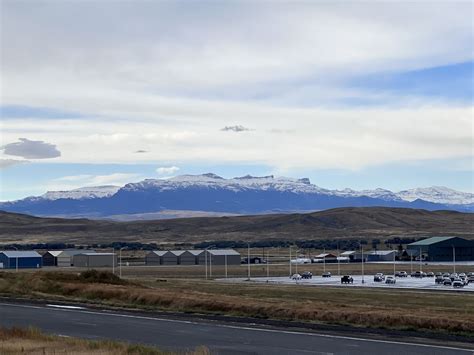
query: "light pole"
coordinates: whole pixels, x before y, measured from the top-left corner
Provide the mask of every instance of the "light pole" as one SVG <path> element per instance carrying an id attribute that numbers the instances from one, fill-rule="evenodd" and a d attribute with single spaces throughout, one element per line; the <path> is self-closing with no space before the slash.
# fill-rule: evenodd
<path id="1" fill-rule="evenodd" d="M 113 246 L 112 251 L 112 273 L 115 274 L 115 249 Z"/>
<path id="2" fill-rule="evenodd" d="M 291 275 L 289 275 L 291 278 L 292 274 L 292 265 L 291 260 L 292 262 L 291 257 L 291 248 L 292 248 L 290 244 L 289 251 L 289 274 Z"/>
<path id="3" fill-rule="evenodd" d="M 422 273 L 422 251 L 420 247 L 419 249 L 419 259 L 420 273 Z"/>
<path id="4" fill-rule="evenodd" d="M 229 277 L 228 276 L 227 263 L 227 254 L 225 254 L 225 278 Z"/>
<path id="5" fill-rule="evenodd" d="M 208 277 L 207 262 L 207 256 L 208 248 L 205 248 L 204 252 L 205 254 L 205 278 L 207 281 Z"/>
<path id="6" fill-rule="evenodd" d="M 362 269 L 362 284 L 364 284 L 365 283 L 364 278 L 364 256 L 362 244 L 361 242 L 361 251 L 362 265 L 361 263 Z"/>
<path id="7" fill-rule="evenodd" d="M 247 259 L 248 273 L 247 277 L 248 275 L 248 281 L 250 281 L 250 245 L 248 242 L 248 254 Z"/>
<path id="8" fill-rule="evenodd" d="M 327 272 L 326 271 L 326 268 L 325 263 L 326 265 L 325 260 L 325 253 L 326 255 L 325 251 L 325 247 L 323 250 L 323 273 Z"/>
<path id="9" fill-rule="evenodd" d="M 119 254 L 119 273 L 121 279 L 122 277 L 122 250 L 126 249 L 128 247 L 122 247 L 121 249 L 120 247 Z"/>
<path id="10" fill-rule="evenodd" d="M 395 261 L 396 261 L 396 257 L 395 253 L 396 254 L 395 250 L 393 250 L 393 274 L 395 279 L 396 270 L 396 266 Z"/>
<path id="11" fill-rule="evenodd" d="M 13 246 L 11 247 L 13 248 L 17 251 L 16 256 L 16 272 L 18 272 L 18 248 Z"/>
<path id="12" fill-rule="evenodd" d="M 267 249 L 267 255 L 266 259 L 267 267 L 267 282 L 269 278 L 269 253 Z"/>
<path id="13" fill-rule="evenodd" d="M 455 251 L 455 247 L 456 246 L 452 245 L 453 255 L 453 273 L 456 273 L 456 260 Z"/>
<path id="14" fill-rule="evenodd" d="M 338 276 L 340 276 L 340 256 L 339 243 L 337 243 L 337 251 L 338 255 L 337 259 L 338 269 Z"/>
<path id="15" fill-rule="evenodd" d="M 296 255 L 295 262 L 295 273 L 298 274 L 298 262 L 299 264 L 298 257 L 298 252 L 299 250 L 297 249 L 296 253 L 295 257 Z"/>

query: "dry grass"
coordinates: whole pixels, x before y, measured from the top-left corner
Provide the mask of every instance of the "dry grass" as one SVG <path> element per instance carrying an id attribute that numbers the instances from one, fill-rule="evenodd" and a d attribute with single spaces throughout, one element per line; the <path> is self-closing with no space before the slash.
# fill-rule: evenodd
<path id="1" fill-rule="evenodd" d="M 53 354 L 57 355 L 61 354 L 68 355 L 154 355 L 177 354 L 173 352 L 162 351 L 153 347 L 141 345 L 133 345 L 121 342 L 106 340 L 89 340 L 66 337 L 47 335 L 34 328 L 23 329 L 21 328 L 0 328 L 0 354 L 5 355 L 30 354 Z M 210 354 L 207 348 L 202 347 L 194 351 L 183 353 L 191 355 L 206 355 Z"/>
<path id="2" fill-rule="evenodd" d="M 463 294 L 430 293 L 408 290 L 374 290 L 330 288 L 244 284 L 232 285 L 210 281 L 184 280 L 171 280 L 164 282 L 146 282 L 123 285 L 85 282 L 78 276 L 56 273 L 36 272 L 38 273 L 0 273 L 0 293 L 33 297 L 65 299 L 100 303 L 109 305 L 186 312 L 195 312 L 264 318 L 352 325 L 366 327 L 426 330 L 468 334 L 474 337 L 474 296 Z"/>

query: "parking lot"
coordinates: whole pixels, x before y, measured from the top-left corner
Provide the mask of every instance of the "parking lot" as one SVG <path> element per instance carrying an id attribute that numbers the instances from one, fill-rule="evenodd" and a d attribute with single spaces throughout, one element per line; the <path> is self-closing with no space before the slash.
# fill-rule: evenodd
<path id="1" fill-rule="evenodd" d="M 352 284 L 341 284 L 341 277 L 336 275 L 324 279 L 321 275 L 316 275 L 309 279 L 293 280 L 289 277 L 272 277 L 268 278 L 264 277 L 252 277 L 250 281 L 253 282 L 289 285 L 328 286 L 343 287 L 362 287 L 385 288 L 417 289 L 442 291 L 465 292 L 474 292 L 474 283 L 471 283 L 461 288 L 455 288 L 451 286 L 445 286 L 441 284 L 435 284 L 435 277 L 416 278 L 408 276 L 409 277 L 396 278 L 396 284 L 387 284 L 384 282 L 374 282 L 374 275 L 366 275 L 363 277 L 360 275 L 354 275 L 352 276 L 354 280 Z M 230 278 L 226 279 L 220 279 L 220 281 L 233 282 L 249 282 L 247 278 Z"/>

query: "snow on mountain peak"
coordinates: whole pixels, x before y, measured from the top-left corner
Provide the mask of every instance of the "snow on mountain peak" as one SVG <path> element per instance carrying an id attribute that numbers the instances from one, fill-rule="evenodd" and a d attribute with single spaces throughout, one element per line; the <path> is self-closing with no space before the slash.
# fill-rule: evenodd
<path id="1" fill-rule="evenodd" d="M 110 185 L 103 186 L 83 187 L 71 190 L 63 191 L 49 191 L 44 194 L 40 197 L 47 200 L 68 199 L 74 199 L 78 200 L 96 198 L 108 197 L 116 193 L 120 188 L 120 186 Z"/>
<path id="2" fill-rule="evenodd" d="M 431 186 L 433 187 L 421 188 L 417 188 L 406 190 L 401 191 L 396 194 L 398 196 L 403 200 L 411 202 L 419 199 L 427 201 L 436 203 L 453 204 L 465 205 L 466 204 L 474 204 L 474 194 L 470 193 L 462 192 L 442 186 Z"/>

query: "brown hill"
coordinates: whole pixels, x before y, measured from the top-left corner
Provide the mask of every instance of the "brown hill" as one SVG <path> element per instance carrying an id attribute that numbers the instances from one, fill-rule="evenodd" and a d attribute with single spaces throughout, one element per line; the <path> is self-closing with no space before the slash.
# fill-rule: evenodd
<path id="1" fill-rule="evenodd" d="M 383 239 L 396 236 L 415 236 L 456 235 L 474 239 L 474 214 L 446 211 L 432 211 L 398 208 L 367 207 L 369 208 L 340 208 L 305 214 L 286 214 L 226 217 L 210 217 L 128 222 L 101 221 L 84 219 L 41 218 L 0 211 L 0 244 L 12 243 L 60 242 L 80 244 L 103 243 L 115 241 L 140 242 L 146 243 L 151 242 L 159 243 L 168 242 L 196 242 L 210 240 L 238 240 L 249 241 L 275 239 L 290 239 L 294 240 L 342 238 L 378 238 Z"/>

